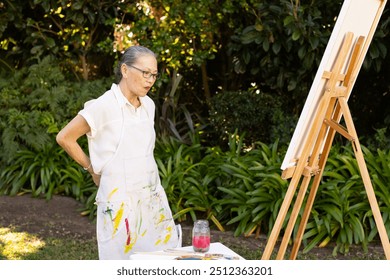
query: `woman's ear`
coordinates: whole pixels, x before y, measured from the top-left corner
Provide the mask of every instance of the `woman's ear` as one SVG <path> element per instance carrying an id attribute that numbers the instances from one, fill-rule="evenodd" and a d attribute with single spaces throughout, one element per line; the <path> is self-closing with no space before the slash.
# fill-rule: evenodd
<path id="1" fill-rule="evenodd" d="M 127 68 L 126 64 L 122 64 L 121 69 L 122 77 L 127 78 L 128 66 Z"/>

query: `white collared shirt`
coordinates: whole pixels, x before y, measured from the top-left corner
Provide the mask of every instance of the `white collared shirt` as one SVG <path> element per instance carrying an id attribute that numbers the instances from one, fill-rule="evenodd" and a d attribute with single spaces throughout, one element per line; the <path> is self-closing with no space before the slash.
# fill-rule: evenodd
<path id="1" fill-rule="evenodd" d="M 79 113 L 87 122 L 91 130 L 87 133 L 89 154 L 92 164 L 94 172 L 100 174 L 103 167 L 113 156 L 118 146 L 121 135 L 121 131 L 123 122 L 123 118 L 132 118 L 149 119 L 154 120 L 155 112 L 155 105 L 152 99 L 148 96 L 140 97 L 141 106 L 136 108 L 126 99 L 117 84 L 112 84 L 111 88 L 98 98 L 86 102 L 83 108 Z M 124 115 L 122 115 L 122 107 L 123 109 Z"/>

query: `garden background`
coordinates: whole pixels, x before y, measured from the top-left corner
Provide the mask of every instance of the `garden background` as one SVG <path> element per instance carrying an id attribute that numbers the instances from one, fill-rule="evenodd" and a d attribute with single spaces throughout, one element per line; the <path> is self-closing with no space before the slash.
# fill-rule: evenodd
<path id="1" fill-rule="evenodd" d="M 97 190 L 89 176 L 56 144 L 55 135 L 82 108 L 85 101 L 100 96 L 114 81 L 113 69 L 120 54 L 126 47 L 136 44 L 147 46 L 158 54 L 160 78 L 150 93 L 156 104 L 156 126 L 157 138 L 155 153 L 162 181 L 177 222 L 188 223 L 200 218 L 208 218 L 215 230 L 233 232 L 234 236 L 266 236 L 272 228 L 289 183 L 281 178 L 280 166 L 343 1 L 305 1 L 291 0 L 271 1 L 201 0 L 196 2 L 185 0 L 138 1 L 38 0 L 0 1 L 0 193 L 9 196 L 26 194 L 50 200 L 57 195 L 70 197 L 82 204 L 81 214 L 94 220 L 96 210 L 94 200 Z M 378 234 L 351 146 L 338 137 L 331 153 L 303 240 L 304 252 L 332 244 L 334 253 L 347 254 L 351 246 L 360 245 L 365 251 L 369 244 L 378 240 Z M 389 7 L 384 12 L 353 90 L 349 103 L 387 231 L 390 236 L 390 135 L 388 128 L 390 122 L 389 91 Z M 86 138 L 79 142 L 86 149 Z"/>

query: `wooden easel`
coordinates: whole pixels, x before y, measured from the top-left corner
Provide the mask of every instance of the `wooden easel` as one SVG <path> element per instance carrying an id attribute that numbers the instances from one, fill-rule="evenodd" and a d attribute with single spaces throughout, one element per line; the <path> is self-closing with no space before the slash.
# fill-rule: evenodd
<path id="1" fill-rule="evenodd" d="M 354 80 L 357 75 L 358 61 L 362 52 L 362 48 L 365 38 L 360 36 L 353 45 L 354 33 L 348 32 L 345 37 L 331 72 L 325 71 L 322 77 L 327 80 L 324 93 L 321 97 L 316 113 L 301 155 L 294 168 L 286 169 L 282 175 L 285 178 L 291 178 L 289 186 L 262 256 L 262 260 L 269 260 L 299 183 L 299 189 L 276 259 L 283 259 L 295 224 L 311 180 L 311 187 L 290 255 L 290 259 L 296 259 L 301 242 L 314 201 L 334 137 L 336 132 L 351 141 L 352 145 L 374 218 L 385 254 L 386 259 L 390 260 L 390 244 L 366 165 L 350 111 L 347 102 L 349 94 L 352 90 Z M 342 115 L 346 126 L 345 128 L 339 123 Z M 346 67 L 346 73 L 342 72 Z"/>

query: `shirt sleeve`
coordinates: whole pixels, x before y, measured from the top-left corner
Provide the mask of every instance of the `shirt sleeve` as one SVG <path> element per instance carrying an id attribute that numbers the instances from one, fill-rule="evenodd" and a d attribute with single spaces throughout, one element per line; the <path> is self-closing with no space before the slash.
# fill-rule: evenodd
<path id="1" fill-rule="evenodd" d="M 94 104 L 96 104 L 96 99 L 92 99 L 94 100 L 87 101 L 84 105 L 84 107 L 78 114 L 82 116 L 87 122 L 90 127 L 91 131 L 88 133 L 87 134 L 88 137 L 93 138 L 96 136 L 97 130 L 97 120 L 96 115 L 95 115 L 97 110 L 94 110 Z"/>

